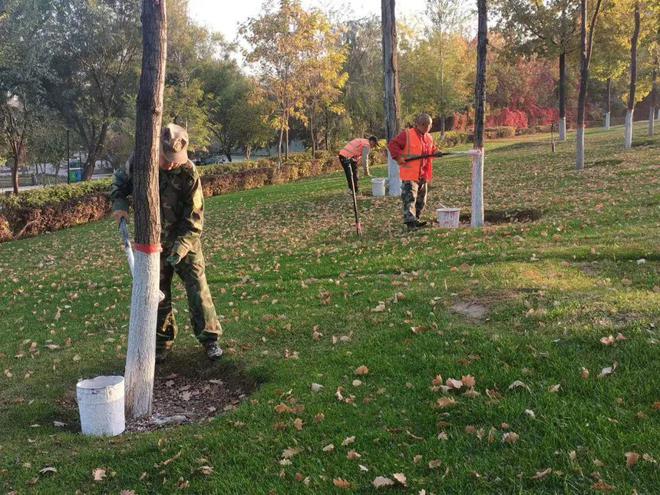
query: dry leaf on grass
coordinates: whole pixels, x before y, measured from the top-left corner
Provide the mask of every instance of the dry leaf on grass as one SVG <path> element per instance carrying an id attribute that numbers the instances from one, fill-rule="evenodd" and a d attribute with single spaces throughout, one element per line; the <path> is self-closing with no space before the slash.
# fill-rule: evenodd
<path id="1" fill-rule="evenodd" d="M 286 448 L 282 453 L 281 457 L 284 459 L 290 459 L 301 452 L 303 450 L 300 448 Z"/>
<path id="2" fill-rule="evenodd" d="M 381 301 L 376 307 L 371 309 L 371 312 L 377 313 L 380 312 L 384 312 L 386 309 L 385 303 Z"/>
<path id="3" fill-rule="evenodd" d="M 361 458 L 361 455 L 357 452 L 354 450 L 349 450 L 349 451 L 347 454 L 347 459 L 351 460 L 355 460 Z"/>
<path id="4" fill-rule="evenodd" d="M 610 335 L 606 337 L 602 337 L 600 340 L 600 343 L 604 345 L 609 346 L 613 345 L 615 342 L 615 338 L 611 335 Z"/>
<path id="5" fill-rule="evenodd" d="M 469 388 L 475 387 L 476 383 L 476 379 L 473 376 L 469 375 L 466 375 L 462 376 L 461 381 L 463 385 Z"/>
<path id="6" fill-rule="evenodd" d="M 321 391 L 324 387 L 323 385 L 316 383 L 312 383 L 311 386 L 311 391 L 317 393 Z"/>
<path id="7" fill-rule="evenodd" d="M 334 451 L 335 447 L 333 444 L 328 444 L 322 448 L 323 452 L 330 452 Z"/>
<path id="8" fill-rule="evenodd" d="M 618 366 L 618 362 L 614 362 L 612 366 L 603 368 L 598 376 L 600 378 L 606 377 L 614 373 Z"/>
<path id="9" fill-rule="evenodd" d="M 537 471 L 535 475 L 530 478 L 536 480 L 541 480 L 545 478 L 552 473 L 552 468 L 547 468 L 541 471 Z"/>
<path id="10" fill-rule="evenodd" d="M 454 406 L 456 403 L 455 399 L 451 397 L 441 397 L 443 398 L 439 398 L 436 402 L 436 407 L 437 407 L 441 409 Z"/>
<path id="11" fill-rule="evenodd" d="M 404 487 L 407 487 L 407 479 L 404 473 L 394 473 L 393 476 L 396 481 Z"/>
<path id="12" fill-rule="evenodd" d="M 355 442 L 356 437 L 355 436 L 351 436 L 344 439 L 341 445 L 343 446 L 347 446 Z"/>
<path id="13" fill-rule="evenodd" d="M 349 489 L 352 487 L 350 482 L 340 478 L 335 478 L 337 479 L 333 479 L 333 485 L 338 488 L 343 489 Z"/>
<path id="14" fill-rule="evenodd" d="M 356 369 L 354 373 L 359 376 L 364 376 L 368 374 L 369 372 L 369 370 L 367 366 L 362 365 L 357 368 Z"/>
<path id="15" fill-rule="evenodd" d="M 589 378 L 590 374 L 589 370 L 586 368 L 582 367 L 581 371 L 581 375 L 582 379 L 586 380 Z"/>
<path id="16" fill-rule="evenodd" d="M 196 471 L 205 476 L 209 476 L 213 474 L 215 469 L 211 466 L 207 465 L 203 465 L 198 468 Z"/>
<path id="17" fill-rule="evenodd" d="M 627 452 L 625 453 L 626 463 L 627 468 L 631 468 L 636 465 L 640 458 L 639 454 L 635 452 Z"/>
<path id="18" fill-rule="evenodd" d="M 552 393 L 556 393 L 560 391 L 561 385 L 559 384 L 553 384 L 555 385 L 551 385 L 548 389 L 548 392 Z"/>
<path id="19" fill-rule="evenodd" d="M 372 484 L 376 489 L 393 486 L 395 483 L 392 479 L 385 477 L 381 476 L 377 476 L 373 481 Z"/>
<path id="20" fill-rule="evenodd" d="M 507 432 L 503 434 L 502 438 L 502 442 L 505 443 L 510 444 L 514 444 L 519 440 L 519 436 L 517 433 L 513 432 Z"/>
<path id="21" fill-rule="evenodd" d="M 95 482 L 99 482 L 104 480 L 106 477 L 106 470 L 102 468 L 95 468 L 92 473 L 93 479 Z"/>
<path id="22" fill-rule="evenodd" d="M 441 466 L 442 462 L 441 460 L 437 459 L 429 461 L 428 465 L 429 469 L 437 469 Z"/>
<path id="23" fill-rule="evenodd" d="M 527 390 L 529 392 L 531 392 L 530 388 L 523 382 L 519 380 L 515 380 L 508 388 L 509 390 L 513 390 L 519 388 L 523 388 Z"/>
<path id="24" fill-rule="evenodd" d="M 591 485 L 592 489 L 597 491 L 610 492 L 615 490 L 615 487 L 606 483 L 603 481 L 599 481 Z"/>
<path id="25" fill-rule="evenodd" d="M 457 380 L 452 378 L 448 378 L 446 381 L 445 385 L 450 389 L 458 390 L 462 388 L 463 387 L 463 383 L 461 380 Z"/>

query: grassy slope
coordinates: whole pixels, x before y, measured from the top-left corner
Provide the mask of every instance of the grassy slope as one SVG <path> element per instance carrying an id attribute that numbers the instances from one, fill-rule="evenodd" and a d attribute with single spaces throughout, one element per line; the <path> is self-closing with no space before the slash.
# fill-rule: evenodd
<path id="1" fill-rule="evenodd" d="M 344 478 L 356 493 L 371 493 L 375 476 L 403 472 L 413 493 L 587 493 L 598 474 L 619 493 L 651 493 L 660 483 L 657 464 L 645 459 L 627 469 L 623 453 L 632 451 L 659 459 L 658 377 L 659 235 L 658 141 L 645 138 L 645 125 L 639 125 L 633 150 L 622 151 L 622 129 L 588 132 L 587 168 L 581 175 L 573 172 L 574 142 L 560 144 L 554 156 L 545 137 L 491 143 L 487 159 L 485 200 L 488 210 L 539 208 L 544 214 L 538 222 L 447 232 L 431 229 L 407 235 L 400 227 L 399 200 L 367 198 L 360 202 L 367 234 L 358 241 L 352 232 L 350 207 L 341 175 L 208 199 L 205 244 L 209 280 L 218 311 L 223 314 L 228 359 L 218 369 L 223 373 L 243 373 L 263 383 L 248 403 L 209 424 L 109 439 L 90 439 L 53 426 L 54 420 L 76 425 L 76 412 L 66 400 L 79 377 L 123 371 L 130 287 L 123 254 L 111 222 L 102 222 L 0 246 L 0 370 L 0 488 L 21 493 L 120 493 L 170 493 L 189 482 L 188 493 L 334 493 L 333 478 Z M 469 165 L 465 158 L 438 161 L 431 202 L 469 206 Z M 162 372 L 203 373 L 206 363 L 185 325 L 185 297 L 179 285 L 178 303 L 181 332 L 174 357 Z M 440 410 L 433 405 L 443 394 L 430 390 L 436 374 L 447 377 L 475 376 L 478 398 L 455 395 L 456 406 Z M 457 301 L 475 301 L 489 306 L 488 321 L 473 322 L 447 309 Z M 354 371 L 361 364 L 370 368 L 362 386 L 353 387 Z M 302 448 L 287 467 L 279 464 L 284 448 Z M 621 331 L 627 340 L 605 347 L 598 339 Z M 514 445 L 502 443 L 503 422 L 520 437 Z M 277 414 L 274 409 L 279 403 L 305 407 L 294 414 Z M 355 404 L 340 403 L 334 396 L 339 385 Z M 108 479 L 94 483 L 92 469 L 105 467 Z M 617 361 L 615 374 L 599 380 L 598 373 Z M 213 466 L 214 474 L 204 476 L 195 470 L 204 463 Z M 540 481 L 530 477 L 548 467 L 554 471 Z M 53 465 L 58 473 L 38 476 L 39 469 Z M 312 381 L 326 386 L 319 394 L 309 391 Z M 359 460 L 346 459 L 350 448 L 362 454 Z M 530 390 L 507 388 L 520 379 Z M 180 457 L 165 466 L 154 466 L 180 452 Z M 350 341 L 333 344 L 333 336 L 350 336 Z M 299 359 L 285 359 L 285 351 L 298 351 Z M 381 301 L 387 303 L 385 312 L 371 312 Z M 305 422 L 300 432 L 292 424 L 298 416 Z M 340 446 L 349 435 L 357 438 L 351 446 Z M 442 460 L 440 468 L 429 469 L 429 460 Z M 406 298 L 395 304 L 391 299 L 400 291 Z M 312 338 L 313 327 L 324 335 L 317 341 Z M 562 385 L 557 394 L 547 391 L 554 384 Z M 591 371 L 588 380 L 581 377 L 582 367 Z M 320 412 L 326 416 L 319 424 L 313 418 Z M 321 451 L 333 442 L 334 452 Z"/>

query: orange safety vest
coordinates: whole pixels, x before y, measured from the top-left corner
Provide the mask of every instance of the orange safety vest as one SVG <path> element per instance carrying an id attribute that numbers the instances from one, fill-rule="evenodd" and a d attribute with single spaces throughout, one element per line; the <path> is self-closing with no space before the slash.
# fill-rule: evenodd
<path id="1" fill-rule="evenodd" d="M 426 158 L 408 162 L 404 165 L 400 165 L 400 179 L 403 181 L 418 181 L 422 178 L 429 183 L 432 178 L 432 172 L 433 158 Z M 422 137 L 420 137 L 418 132 L 413 128 L 408 128 L 406 131 L 406 144 L 401 157 L 405 158 L 416 155 L 431 154 L 433 147 L 433 142 L 431 136 L 427 134 Z"/>
<path id="2" fill-rule="evenodd" d="M 370 145 L 368 139 L 356 138 L 347 143 L 343 149 L 338 153 L 347 158 L 356 160 L 358 162 L 361 160 L 364 147 L 370 148 Z"/>

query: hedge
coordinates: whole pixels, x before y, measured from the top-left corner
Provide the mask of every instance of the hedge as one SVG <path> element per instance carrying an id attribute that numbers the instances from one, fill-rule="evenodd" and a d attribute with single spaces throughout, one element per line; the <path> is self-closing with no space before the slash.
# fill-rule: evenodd
<path id="1" fill-rule="evenodd" d="M 0 242 L 39 235 L 45 232 L 58 230 L 102 219 L 110 213 L 111 205 L 108 195 L 110 179 L 86 182 L 69 185 L 60 185 L 47 188 L 27 191 L 17 195 L 0 197 Z M 199 167 L 204 193 L 207 197 L 232 192 L 257 188 L 267 185 L 291 182 L 300 179 L 324 174 L 340 169 L 339 161 L 333 153 L 324 152 L 316 155 L 322 157 L 311 160 L 303 155 L 292 155 L 288 161 L 280 167 L 270 160 L 262 160 L 237 164 L 206 167 Z"/>

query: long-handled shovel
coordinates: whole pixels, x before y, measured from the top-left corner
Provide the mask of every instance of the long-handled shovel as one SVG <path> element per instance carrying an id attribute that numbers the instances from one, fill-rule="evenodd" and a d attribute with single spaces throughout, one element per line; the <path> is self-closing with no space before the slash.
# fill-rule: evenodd
<path id="1" fill-rule="evenodd" d="M 406 157 L 404 160 L 406 162 L 428 158 L 438 158 L 446 156 L 476 156 L 481 154 L 479 150 L 473 150 L 466 151 L 446 152 L 437 152 L 432 154 L 420 155 L 414 155 Z"/>
<path id="2" fill-rule="evenodd" d="M 359 218 L 358 208 L 357 203 L 357 199 L 355 189 L 354 177 L 351 170 L 350 176 L 351 180 L 351 186 L 353 205 L 354 212 L 355 218 L 355 225 L 357 234 L 359 237 L 362 233 L 362 227 Z"/>
<path id="3" fill-rule="evenodd" d="M 130 271 L 132 276 L 134 276 L 134 256 L 127 224 L 125 218 L 120 218 L 119 229 L 123 240 L 125 253 L 126 253 L 128 263 Z M 165 298 L 163 291 L 159 291 L 159 301 L 163 301 Z"/>

